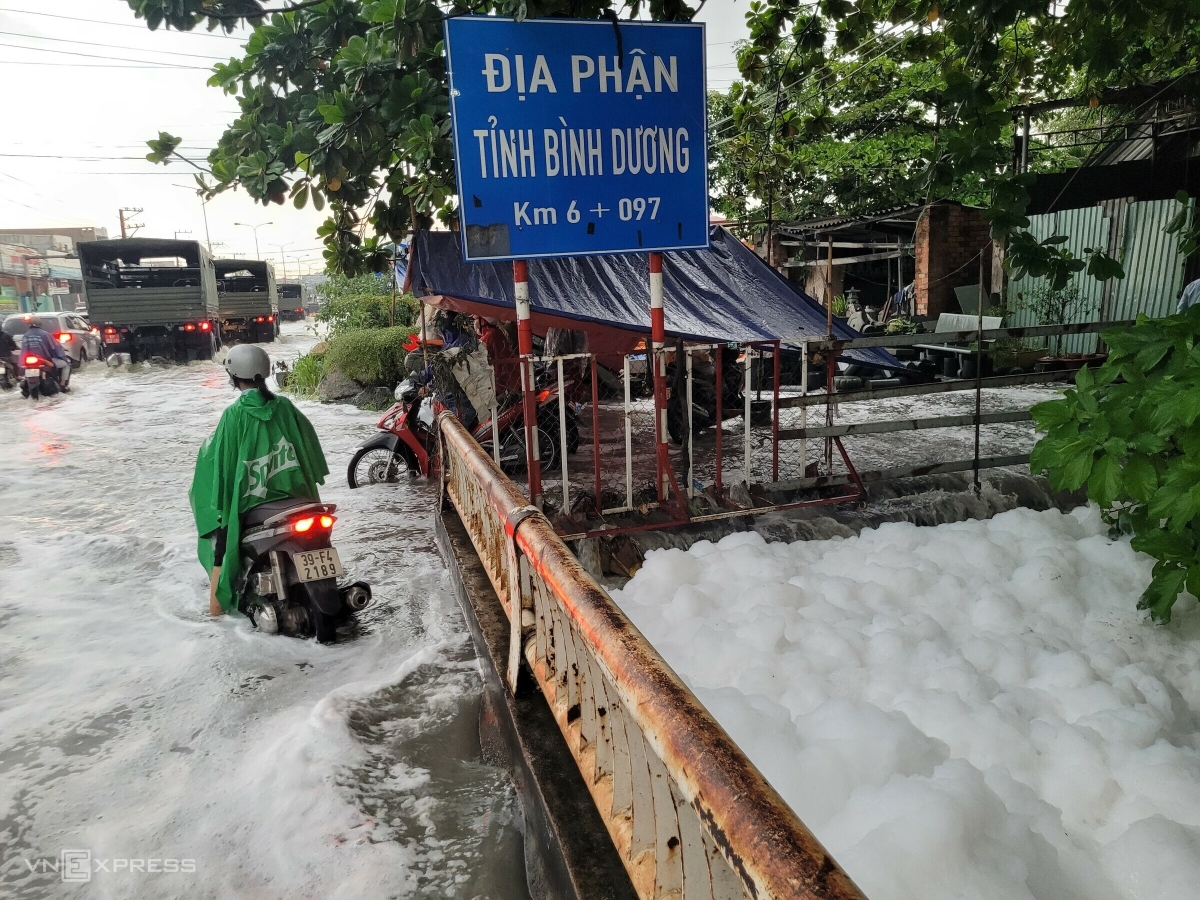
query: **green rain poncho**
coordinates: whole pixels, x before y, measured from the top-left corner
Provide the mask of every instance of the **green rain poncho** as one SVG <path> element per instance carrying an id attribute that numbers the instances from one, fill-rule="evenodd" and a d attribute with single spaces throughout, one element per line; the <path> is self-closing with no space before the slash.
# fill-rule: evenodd
<path id="1" fill-rule="evenodd" d="M 258 390 L 249 390 L 225 410 L 214 433 L 201 445 L 189 496 L 199 535 L 198 556 L 210 575 L 215 559 L 210 534 L 220 527 L 227 530 L 226 549 L 216 595 L 226 612 L 236 608 L 232 588 L 239 573 L 240 518 L 247 510 L 266 502 L 289 498 L 319 500 L 317 485 L 323 483 L 329 469 L 312 424 L 285 397 L 264 400 Z"/>

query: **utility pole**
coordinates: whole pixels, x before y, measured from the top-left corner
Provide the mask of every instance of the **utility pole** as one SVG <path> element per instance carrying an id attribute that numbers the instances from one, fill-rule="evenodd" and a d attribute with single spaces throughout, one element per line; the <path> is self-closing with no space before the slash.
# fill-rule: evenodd
<path id="1" fill-rule="evenodd" d="M 121 235 L 122 239 L 132 237 L 140 228 L 144 227 L 143 223 L 134 223 L 129 220 L 145 211 L 141 208 L 120 208 L 119 213 Z"/>

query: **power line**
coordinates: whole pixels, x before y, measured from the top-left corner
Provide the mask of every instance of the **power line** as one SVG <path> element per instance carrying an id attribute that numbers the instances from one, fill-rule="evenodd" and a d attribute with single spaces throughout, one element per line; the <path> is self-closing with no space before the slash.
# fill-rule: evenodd
<path id="1" fill-rule="evenodd" d="M 0 65 L 37 66 L 56 68 L 67 68 L 145 70 L 172 70 L 181 71 L 185 70 L 204 71 L 211 71 L 202 67 L 182 66 L 165 63 L 154 64 L 149 62 L 139 65 L 92 63 L 61 63 L 30 60 L 0 60 Z M 33 48 L 20 48 L 24 49 L 35 49 Z"/>
<path id="2" fill-rule="evenodd" d="M 62 38 L 47 37 L 19 32 L 0 31 L 0 35 L 59 43 L 66 43 L 111 49 L 135 51 L 196 58 L 215 61 L 221 61 L 229 58 L 202 54 L 196 54 L 170 50 L 158 50 L 153 48 L 111 44 Z M 29 49 L 46 49 L 46 48 L 30 48 Z"/>
<path id="3" fill-rule="evenodd" d="M 45 17 L 91 24 L 97 24 L 115 27 L 134 28 L 144 33 L 150 31 L 148 25 L 116 22 L 83 18 L 45 12 L 13 9 L 14 10 L 2 10 L 8 13 Z M 168 29 L 169 32 L 180 34 L 217 38 L 229 40 L 243 41 L 247 38 L 231 35 L 226 35 L 203 31 L 181 31 L 177 29 Z"/>
<path id="4" fill-rule="evenodd" d="M 0 153 L 0 158 L 20 158 L 86 161 L 146 161 L 146 156 L 118 156 L 84 155 L 41 154 L 19 153 Z M 188 159 L 187 162 L 199 164 L 202 162 Z"/>
<path id="5" fill-rule="evenodd" d="M 170 64 L 152 61 L 85 53 L 76 51 L 60 50 L 53 48 L 42 48 L 25 46 L 18 44 L 0 43 L 0 47 L 4 47 L 33 52 L 43 52 L 88 58 L 130 63 L 141 63 L 154 66 L 202 71 L 211 71 L 211 67 L 195 66 L 180 64 Z"/>

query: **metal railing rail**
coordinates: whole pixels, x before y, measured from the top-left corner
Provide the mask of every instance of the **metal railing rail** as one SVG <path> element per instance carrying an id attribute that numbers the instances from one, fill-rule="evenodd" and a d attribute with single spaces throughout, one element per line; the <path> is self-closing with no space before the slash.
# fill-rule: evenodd
<path id="1" fill-rule="evenodd" d="M 445 487 L 512 622 L 508 676 L 509 689 L 516 689 L 522 655 L 551 709 L 639 897 L 651 900 L 662 898 L 729 900 L 736 898 L 791 898 L 807 900 L 863 900 L 862 893 L 601 587 L 583 569 L 543 515 L 532 507 L 456 419 L 445 413 L 439 418 Z"/>
<path id="2" fill-rule="evenodd" d="M 969 391 L 976 390 L 975 380 L 968 378 L 879 388 L 868 388 L 836 393 L 837 404 L 862 401 Z M 981 379 L 980 387 L 984 389 L 1053 383 L 1072 380 L 1075 376 L 1074 370 L 987 377 Z M 782 409 L 825 405 L 827 401 L 825 393 L 815 394 L 805 394 L 780 398 L 779 405 Z"/>
<path id="3" fill-rule="evenodd" d="M 924 332 L 916 334 L 873 335 L 855 339 L 806 339 L 810 351 L 818 351 L 830 348 L 840 351 L 854 349 L 908 347 L 933 343 L 966 343 L 1004 338 L 1029 338 L 1094 333 L 1110 330 L 1128 329 L 1136 323 L 1132 320 L 1017 327 L 978 330 L 974 329 L 949 332 Z"/>

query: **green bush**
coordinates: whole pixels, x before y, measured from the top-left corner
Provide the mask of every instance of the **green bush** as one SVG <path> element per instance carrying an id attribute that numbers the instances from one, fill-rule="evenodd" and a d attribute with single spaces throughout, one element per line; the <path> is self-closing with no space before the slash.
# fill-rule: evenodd
<path id="1" fill-rule="evenodd" d="M 327 301 L 321 308 L 316 317 L 320 321 L 328 324 L 331 336 L 355 329 L 374 329 L 390 327 L 392 322 L 392 299 L 390 295 L 346 295 Z M 419 316 L 419 305 L 415 297 L 408 295 L 398 295 L 395 299 L 395 325 L 411 329 Z"/>
<path id="2" fill-rule="evenodd" d="M 331 339 L 325 358 L 325 369 L 336 369 L 362 385 L 392 387 L 405 377 L 404 361 L 408 351 L 402 347 L 412 333 L 408 327 L 350 329 L 339 333 Z"/>
<path id="3" fill-rule="evenodd" d="M 1053 488 L 1075 490 L 1086 484 L 1089 498 L 1098 503 L 1115 533 L 1133 533 L 1132 547 L 1157 559 L 1152 580 L 1137 604 L 1160 622 L 1169 621 L 1176 598 L 1185 589 L 1200 597 L 1200 307 L 1193 307 L 1183 314 L 1152 320 L 1140 315 L 1134 329 L 1101 334 L 1111 351 L 1106 363 L 1097 370 L 1080 369 L 1075 389 L 1067 390 L 1062 399 L 1033 406 L 1032 415 L 1040 430 L 1047 432 L 1032 451 L 1031 468 L 1034 473 L 1048 471 Z"/>
<path id="4" fill-rule="evenodd" d="M 310 397 L 315 396 L 317 386 L 326 371 L 325 356 L 310 353 L 298 358 L 292 367 L 287 378 L 285 389 L 290 392 L 303 397 Z"/>

